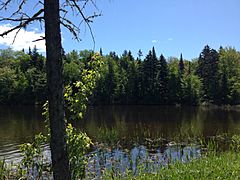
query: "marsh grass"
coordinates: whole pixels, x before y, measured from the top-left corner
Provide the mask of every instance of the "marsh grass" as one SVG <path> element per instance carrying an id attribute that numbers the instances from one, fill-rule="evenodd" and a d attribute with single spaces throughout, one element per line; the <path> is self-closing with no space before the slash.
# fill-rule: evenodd
<path id="1" fill-rule="evenodd" d="M 135 175 L 131 172 L 120 178 L 123 179 L 224 179 L 222 180 L 229 179 L 240 179 L 240 155 L 235 153 L 230 152 L 226 152 L 219 155 L 213 154 L 203 157 L 199 159 L 194 159 L 187 163 L 177 162 L 168 164 L 167 166 L 164 166 L 155 173 L 151 173 L 142 171 L 137 175 Z M 107 174 L 103 179 L 112 179 L 113 176 Z"/>
<path id="2" fill-rule="evenodd" d="M 3 179 L 9 175 L 6 174 L 8 174 L 5 162 L 5 160 L 1 160 L 3 161 L 0 161 L 0 179 Z"/>
<path id="3" fill-rule="evenodd" d="M 157 169 L 155 165 L 156 161 L 145 157 L 145 160 L 138 158 L 136 161 L 137 167 L 133 168 L 129 168 L 122 172 L 116 171 L 114 164 L 111 168 L 104 171 L 99 178 L 102 179 L 240 179 L 240 135 L 235 135 L 230 137 L 226 134 L 222 134 L 224 135 L 213 136 L 205 139 L 201 138 L 195 139 L 194 143 L 198 142 L 201 148 L 201 156 L 197 158 L 190 152 L 185 158 L 185 160 L 181 158 L 177 159 L 171 156 L 171 152 L 167 157 L 167 161 L 159 165 Z M 176 146 L 179 144 L 177 141 Z M 181 145 L 179 148 L 182 149 Z"/>
<path id="4" fill-rule="evenodd" d="M 143 151 L 144 153 L 138 155 L 135 159 L 131 159 L 129 150 L 125 152 L 122 157 L 130 159 L 129 160 L 126 166 L 122 166 L 124 160 L 118 157 L 107 159 L 103 156 L 102 160 L 106 162 L 97 161 L 102 154 L 101 153 L 97 155 L 92 154 L 91 157 L 96 157 L 92 159 L 92 166 L 90 167 L 85 166 L 85 178 L 88 179 L 240 179 L 240 135 L 235 135 L 231 137 L 227 135 L 209 137 L 205 139 L 199 138 L 194 140 L 185 147 L 186 141 L 183 143 L 178 142 L 179 138 L 171 141 L 174 147 L 178 147 L 180 156 L 177 158 L 171 154 L 171 145 L 168 145 L 170 150 L 169 153 L 165 153 L 164 161 L 159 161 L 156 156 L 152 156 L 154 153 L 150 151 Z M 0 179 L 15 179 L 20 177 L 24 173 L 25 169 L 21 165 L 13 166 L 8 164 L 7 165 L 3 159 L 0 163 Z M 191 145 L 195 145 L 197 141 L 200 148 L 200 156 L 195 156 L 191 149 Z M 42 177 L 38 176 L 39 179 L 46 179 L 51 178 L 51 173 L 47 174 L 41 171 Z M 184 148 L 190 148 L 189 153 L 184 153 Z M 106 153 L 111 153 L 115 149 L 108 149 Z M 151 139 L 147 142 L 151 144 Z M 104 166 L 104 162 L 109 165 Z M 100 168 L 96 172 L 96 167 Z M 149 150 L 146 147 L 145 150 Z"/>
<path id="5" fill-rule="evenodd" d="M 201 159 L 195 159 L 187 163 L 178 162 L 174 163 L 171 163 L 166 166 L 164 166 L 155 173 L 151 173 L 143 171 L 140 171 L 138 175 L 136 175 L 131 172 L 129 172 L 121 177 L 115 177 L 110 174 L 106 174 L 102 179 L 224 179 L 222 180 L 229 179 L 240 179 L 240 158 L 239 154 L 237 154 L 230 152 L 225 152 L 224 154 L 218 155 L 211 154 L 206 157 L 202 157 Z"/>

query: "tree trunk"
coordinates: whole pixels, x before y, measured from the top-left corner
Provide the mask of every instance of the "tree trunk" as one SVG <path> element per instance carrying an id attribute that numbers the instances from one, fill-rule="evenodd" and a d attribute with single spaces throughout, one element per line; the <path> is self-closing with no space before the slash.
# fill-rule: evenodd
<path id="1" fill-rule="evenodd" d="M 50 130 L 51 135 L 50 144 L 52 160 L 53 175 L 54 179 L 58 180 L 61 179 L 66 180 L 71 179 L 70 174 L 69 162 L 68 160 L 66 142 L 66 125 L 64 119 L 64 105 L 63 90 L 62 67 L 62 52 L 61 39 L 60 28 L 59 5 L 59 0 L 44 0 L 44 10 L 45 28 L 46 48 L 47 70 L 47 80 L 48 92 L 49 108 Z"/>

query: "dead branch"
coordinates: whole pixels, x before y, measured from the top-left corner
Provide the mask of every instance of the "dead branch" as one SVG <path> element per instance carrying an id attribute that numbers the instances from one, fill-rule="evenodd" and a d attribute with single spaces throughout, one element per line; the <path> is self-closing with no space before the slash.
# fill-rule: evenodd
<path id="1" fill-rule="evenodd" d="M 80 33 L 80 26 L 84 23 L 85 23 L 90 32 L 95 48 L 95 40 L 93 32 L 90 23 L 92 23 L 94 18 L 101 16 L 101 13 L 95 13 L 95 11 L 92 15 L 88 16 L 83 12 L 87 7 L 88 3 L 92 4 L 96 11 L 99 11 L 96 4 L 94 0 L 66 0 L 61 4 L 60 13 L 60 21 L 61 25 L 67 29 L 73 36 L 76 40 L 80 41 L 79 35 Z M 25 12 L 23 12 L 23 9 L 25 5 L 26 5 L 28 0 L 19 0 L 17 8 L 9 17 L 0 17 L 0 22 L 11 22 L 18 23 L 16 26 L 12 27 L 4 32 L 0 33 L 0 37 L 2 37 L 12 32 L 15 32 L 15 34 L 13 42 L 14 42 L 18 34 L 22 28 L 26 28 L 28 24 L 29 26 L 32 22 L 39 21 L 41 26 L 42 21 L 44 21 L 44 16 L 41 14 L 44 13 L 44 9 L 41 8 L 41 9 L 37 11 L 34 15 L 30 16 Z M 0 11 L 3 10 L 7 10 L 8 7 L 13 0 L 0 0 Z M 71 12 L 73 16 L 80 16 L 82 20 L 77 24 L 70 20 L 71 17 L 68 17 L 68 14 Z M 43 0 L 39 0 L 35 5 L 35 7 L 39 5 L 44 5 L 42 1 Z M 34 41 L 44 40 L 43 36 L 39 39 L 38 39 Z"/>
<path id="2" fill-rule="evenodd" d="M 39 16 L 45 11 L 42 9 L 41 9 L 31 17 L 27 18 L 24 18 L 23 16 L 19 18 L 2 18 L 1 17 L 0 22 L 2 21 L 19 22 L 19 24 L 2 33 L 0 33 L 0 37 L 3 37 L 8 34 L 16 30 L 16 32 L 14 36 L 12 44 L 13 43 L 14 43 L 16 39 L 17 36 L 22 28 L 26 28 L 26 26 L 35 21 L 39 21 L 41 24 L 41 22 L 44 18 L 43 16 Z"/>
<path id="3" fill-rule="evenodd" d="M 6 2 L 0 1 L 0 11 L 4 9 L 5 10 L 6 10 L 8 6 L 11 1 L 12 0 L 7 0 Z"/>
<path id="4" fill-rule="evenodd" d="M 2 37 L 14 31 L 19 29 L 24 28 L 32 22 L 38 20 L 42 20 L 43 18 L 44 17 L 39 17 L 39 15 L 41 15 L 44 11 L 45 10 L 41 9 L 31 17 L 26 19 L 23 18 L 22 20 L 21 18 L 15 21 L 19 21 L 20 23 L 12 28 L 0 34 L 1 38 Z M 5 18 L 5 19 L 3 18 L 2 20 L 8 21 L 6 20 L 9 19 L 9 21 L 12 21 L 11 18 Z"/>
<path id="5" fill-rule="evenodd" d="M 74 23 L 74 28 L 71 28 L 69 30 L 73 35 L 76 38 L 74 39 L 79 39 L 77 38 L 76 37 L 77 34 L 77 37 L 80 32 L 80 27 L 83 22 L 86 23 L 87 26 L 91 35 L 94 45 L 94 49 L 95 47 L 95 39 L 90 23 L 92 23 L 94 18 L 101 16 L 101 13 L 94 13 L 93 15 L 87 16 L 84 15 L 83 11 L 86 7 L 89 2 L 91 2 L 96 9 L 98 10 L 98 9 L 94 1 L 92 0 L 66 0 L 66 3 L 62 5 L 64 6 L 62 7 L 70 7 L 71 11 L 77 15 L 80 15 L 83 20 L 79 22 L 78 28 Z M 83 2 L 83 3 L 82 7 L 76 2 Z M 68 28 L 70 27 L 65 25 L 67 24 L 64 25 L 63 23 L 64 27 Z M 69 22 L 68 25 L 70 25 L 72 27 L 73 23 L 69 24 Z M 64 16 L 66 16 L 66 11 Z M 73 32 L 74 30 L 74 34 Z"/>
<path id="6" fill-rule="evenodd" d="M 32 42 L 36 42 L 40 41 L 45 40 L 45 37 L 44 36 L 40 36 L 40 38 L 32 41 Z"/>
<path id="7" fill-rule="evenodd" d="M 27 0 L 22 0 L 19 5 L 17 10 L 13 13 L 12 12 L 12 17 L 19 13 L 22 9 L 24 4 L 25 4 Z"/>

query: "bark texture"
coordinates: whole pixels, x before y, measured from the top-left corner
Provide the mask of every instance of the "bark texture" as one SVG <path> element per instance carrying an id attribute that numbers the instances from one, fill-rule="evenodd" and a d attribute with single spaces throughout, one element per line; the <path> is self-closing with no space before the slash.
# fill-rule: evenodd
<path id="1" fill-rule="evenodd" d="M 45 28 L 46 48 L 47 70 L 47 78 L 48 92 L 49 108 L 50 130 L 51 136 L 50 145 L 52 157 L 52 163 L 53 173 L 54 179 L 59 180 L 66 180 L 71 179 L 70 172 L 69 163 L 67 154 L 66 139 L 66 125 L 64 119 L 64 107 L 62 69 L 62 51 L 61 38 L 60 27 L 59 4 L 59 0 L 44 0 L 44 12 Z"/>

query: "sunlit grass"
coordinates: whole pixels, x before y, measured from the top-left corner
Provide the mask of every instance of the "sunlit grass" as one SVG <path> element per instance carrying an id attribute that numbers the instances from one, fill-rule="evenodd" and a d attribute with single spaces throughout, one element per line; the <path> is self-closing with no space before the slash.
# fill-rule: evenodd
<path id="1" fill-rule="evenodd" d="M 240 135 L 235 135 L 229 139 L 225 135 L 220 136 L 216 136 L 211 138 L 206 141 L 202 139 L 202 146 L 203 150 L 200 158 L 191 158 L 190 161 L 185 162 L 179 161 L 171 161 L 166 165 L 161 166 L 157 171 L 150 171 L 146 170 L 146 166 L 139 164 L 137 168 L 137 172 L 135 171 L 128 170 L 123 173 L 116 173 L 113 166 L 113 169 L 108 170 L 102 175 L 102 179 L 225 179 L 240 179 Z M 222 148 L 223 143 L 225 148 Z"/>
<path id="2" fill-rule="evenodd" d="M 123 175 L 114 175 L 112 170 L 104 175 L 103 179 L 224 179 L 222 180 L 231 179 L 240 179 L 240 153 L 227 152 L 217 155 L 213 153 L 199 159 L 195 159 L 187 163 L 178 162 L 174 163 L 170 163 L 168 166 L 164 166 L 155 173 L 148 173 L 143 170 L 139 171 L 137 175 L 130 171 L 129 171 Z"/>

